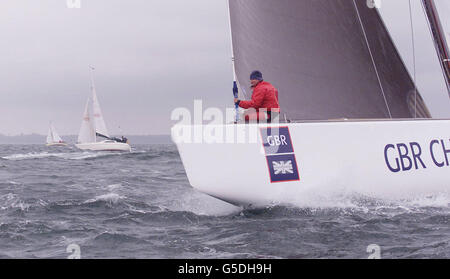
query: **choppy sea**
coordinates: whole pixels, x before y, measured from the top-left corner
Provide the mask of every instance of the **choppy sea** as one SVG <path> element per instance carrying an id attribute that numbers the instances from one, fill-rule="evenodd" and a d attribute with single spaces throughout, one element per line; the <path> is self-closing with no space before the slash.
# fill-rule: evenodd
<path id="1" fill-rule="evenodd" d="M 0 145 L 0 258 L 65 258 L 77 256 L 84 258 L 186 258 L 190 259 L 269 258 L 366 258 L 370 257 L 393 258 L 450 258 L 450 195 L 426 196 L 410 200 L 386 201 L 351 195 L 329 197 L 326 204 L 311 201 L 304 205 L 279 206 L 257 209 L 245 209 L 236 207 L 195 191 L 190 186 L 175 145 L 135 145 L 131 153 L 83 152 L 74 147 L 50 148 L 43 145 Z"/>

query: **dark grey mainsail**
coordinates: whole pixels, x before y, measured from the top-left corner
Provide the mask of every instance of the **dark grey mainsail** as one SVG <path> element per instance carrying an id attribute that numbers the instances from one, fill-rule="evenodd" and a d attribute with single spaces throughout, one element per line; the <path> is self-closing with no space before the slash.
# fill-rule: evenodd
<path id="1" fill-rule="evenodd" d="M 377 9 L 369 8 L 365 0 L 230 0 L 230 12 L 233 46 L 237 79 L 249 97 L 249 73 L 254 70 L 261 70 L 266 79 L 279 89 L 281 111 L 291 120 L 321 120 L 346 118 L 358 119 L 431 117 L 421 97 L 416 92 L 414 84 L 401 59 L 382 21 Z"/>

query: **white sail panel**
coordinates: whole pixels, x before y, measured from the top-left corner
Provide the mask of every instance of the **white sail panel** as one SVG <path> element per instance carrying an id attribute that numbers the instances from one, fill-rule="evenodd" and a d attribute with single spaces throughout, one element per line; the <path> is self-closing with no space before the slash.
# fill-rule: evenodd
<path id="1" fill-rule="evenodd" d="M 56 131 L 56 130 L 53 124 L 51 124 L 50 131 L 51 129 L 52 138 L 54 143 L 64 142 L 63 141 L 61 137 L 60 137 Z"/>
<path id="2" fill-rule="evenodd" d="M 95 131 L 93 126 L 93 122 L 90 115 L 90 111 L 89 107 L 90 103 L 90 99 L 88 97 L 88 100 L 86 104 L 83 116 L 83 118 L 80 130 L 78 137 L 78 143 L 91 143 L 96 141 Z"/>
<path id="3" fill-rule="evenodd" d="M 95 128 L 95 132 L 104 136 L 109 137 L 109 136 L 103 116 L 98 100 L 96 93 L 95 87 L 93 85 L 92 87 L 92 91 L 93 97 L 92 95 L 93 105 L 93 115 Z"/>
<path id="4" fill-rule="evenodd" d="M 46 142 L 48 144 L 50 144 L 54 142 L 52 132 L 51 125 L 49 128 L 47 137 Z"/>

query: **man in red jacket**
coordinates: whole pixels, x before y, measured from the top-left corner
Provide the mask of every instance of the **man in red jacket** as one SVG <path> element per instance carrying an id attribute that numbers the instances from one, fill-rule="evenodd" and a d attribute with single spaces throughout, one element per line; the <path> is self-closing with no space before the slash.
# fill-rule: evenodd
<path id="1" fill-rule="evenodd" d="M 275 114 L 279 114 L 280 110 L 278 98 L 278 90 L 273 86 L 269 83 L 264 81 L 261 71 L 253 71 L 250 76 L 251 87 L 253 90 L 252 99 L 249 101 L 242 101 L 236 98 L 235 97 L 235 102 L 242 108 L 247 109 L 252 108 L 256 110 L 245 115 L 246 122 L 253 121 L 257 120 L 257 122 L 265 120 L 270 123 L 275 117 Z"/>

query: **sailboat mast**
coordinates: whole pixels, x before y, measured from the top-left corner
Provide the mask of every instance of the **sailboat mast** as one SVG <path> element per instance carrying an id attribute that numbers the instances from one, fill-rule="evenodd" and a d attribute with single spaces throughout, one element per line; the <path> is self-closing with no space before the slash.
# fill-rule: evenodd
<path id="1" fill-rule="evenodd" d="M 95 90 L 94 77 L 94 72 L 95 68 L 91 66 L 90 67 L 91 72 L 90 70 L 91 85 L 91 91 L 94 91 Z"/>
<path id="2" fill-rule="evenodd" d="M 422 0 L 422 1 L 426 15 L 427 15 L 434 41 L 439 58 L 442 66 L 445 79 L 449 95 L 450 97 L 450 53 L 443 28 L 439 17 L 434 0 Z"/>
<path id="3" fill-rule="evenodd" d="M 229 2 L 231 0 L 228 0 L 227 3 L 228 7 L 229 25 L 230 34 L 231 50 L 232 58 L 233 76 L 233 81 L 236 82 L 237 80 L 235 66 L 235 59 L 233 45 L 233 41 L 231 25 L 231 14 Z"/>
<path id="4" fill-rule="evenodd" d="M 229 19 L 229 30 L 230 34 L 231 50 L 232 58 L 233 78 L 233 92 L 234 98 L 239 98 L 239 87 L 237 81 L 236 71 L 235 66 L 235 59 L 233 45 L 233 39 L 231 25 L 231 14 L 229 0 L 227 2 L 228 7 Z M 236 102 L 235 107 L 235 123 L 237 124 L 239 121 L 239 106 Z"/>

